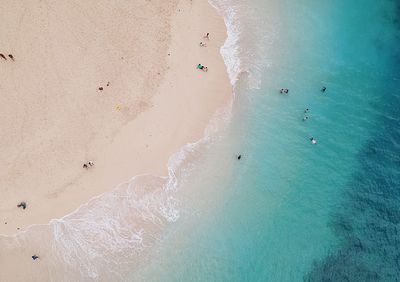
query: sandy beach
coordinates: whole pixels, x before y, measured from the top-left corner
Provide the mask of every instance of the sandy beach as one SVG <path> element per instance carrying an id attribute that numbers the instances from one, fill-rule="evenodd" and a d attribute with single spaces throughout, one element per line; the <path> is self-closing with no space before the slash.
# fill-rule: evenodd
<path id="1" fill-rule="evenodd" d="M 0 85 L 1 129 L 0 187 L 2 195 L 0 202 L 1 219 L 0 230 L 0 245 L 4 251 L 0 255 L 0 263 L 6 271 L 1 272 L 0 281 L 20 281 L 28 276 L 33 281 L 46 278 L 46 262 L 42 260 L 40 269 L 33 263 L 30 252 L 34 247 L 24 248 L 21 242 L 13 244 L 13 235 L 26 231 L 28 226 L 48 223 L 51 219 L 60 218 L 72 212 L 95 196 L 111 190 L 119 184 L 138 174 L 167 175 L 167 159 L 185 144 L 200 139 L 213 114 L 231 99 L 231 88 L 223 61 L 219 51 L 226 37 L 226 30 L 222 19 L 206 1 L 171 0 L 167 1 L 93 1 L 43 2 L 35 0 L 4 5 L 0 13 L 3 20 L 0 29 L 1 52 L 8 60 L 0 58 L 2 81 Z M 199 63 L 208 67 L 208 73 L 196 68 Z M 16 206 L 21 202 L 26 202 L 26 209 Z M 202 38 L 208 31 L 211 35 L 209 40 Z M 207 44 L 206 48 L 198 46 L 201 41 Z M 89 161 L 95 165 L 82 168 Z"/>
<path id="2" fill-rule="evenodd" d="M 1 217 L 0 234 L 13 234 L 33 224 L 42 224 L 71 212 L 94 196 L 111 189 L 134 175 L 147 173 L 165 176 L 168 157 L 186 143 L 195 141 L 200 138 L 212 114 L 228 100 L 231 92 L 225 69 L 219 50 L 226 36 L 223 21 L 207 3 L 196 3 L 186 1 L 151 1 L 115 2 L 110 6 L 103 1 L 93 1 L 44 4 L 37 1 L 9 5 L 1 13 L 5 20 L 0 29 L 2 47 L 0 53 L 13 54 L 15 61 L 1 61 L 1 123 L 2 135 L 0 147 L 2 157 L 0 161 Z M 207 73 L 195 68 L 200 63 L 209 67 Z M 92 160 L 95 166 L 85 169 L 81 165 Z M 28 205 L 25 210 L 16 206 L 23 201 Z M 210 32 L 210 40 L 202 39 L 205 32 Z M 199 47 L 201 40 L 206 43 L 208 47 Z"/>

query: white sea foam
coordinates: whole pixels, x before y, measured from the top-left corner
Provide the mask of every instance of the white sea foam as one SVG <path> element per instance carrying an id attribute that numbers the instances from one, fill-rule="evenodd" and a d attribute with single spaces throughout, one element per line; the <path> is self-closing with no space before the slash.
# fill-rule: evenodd
<path id="1" fill-rule="evenodd" d="M 221 50 L 221 54 L 226 65 L 231 83 L 234 87 L 242 76 L 246 77 L 248 89 L 256 89 L 260 88 L 263 70 L 269 66 L 265 42 L 269 42 L 272 45 L 275 39 L 276 34 L 273 28 L 274 24 L 267 24 L 263 25 L 263 21 L 257 18 L 258 13 L 254 10 L 255 8 L 248 1 L 240 0 L 209 0 L 209 2 L 219 13 L 224 19 L 227 30 L 227 38 Z"/>
<path id="2" fill-rule="evenodd" d="M 209 2 L 220 14 L 224 19 L 225 24 L 227 29 L 227 38 L 225 42 L 220 51 L 226 65 L 231 84 L 235 85 L 239 75 L 241 71 L 241 64 L 238 43 L 240 31 L 239 25 L 234 24 L 238 15 L 236 11 L 235 6 L 229 5 L 225 5 L 224 1 L 210 0 Z"/>

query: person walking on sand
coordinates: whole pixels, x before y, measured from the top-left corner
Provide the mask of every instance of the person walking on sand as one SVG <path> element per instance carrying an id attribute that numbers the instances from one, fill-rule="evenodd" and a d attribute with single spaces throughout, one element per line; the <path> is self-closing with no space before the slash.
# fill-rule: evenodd
<path id="1" fill-rule="evenodd" d="M 204 35 L 204 39 L 205 39 L 209 40 L 210 38 L 209 37 L 210 33 L 206 33 L 205 37 Z"/>
<path id="2" fill-rule="evenodd" d="M 35 255 L 32 255 L 32 259 L 35 260 L 39 259 L 39 256 Z"/>
<path id="3" fill-rule="evenodd" d="M 27 206 L 26 202 L 21 202 L 16 206 L 19 208 L 21 208 L 25 210 Z"/>

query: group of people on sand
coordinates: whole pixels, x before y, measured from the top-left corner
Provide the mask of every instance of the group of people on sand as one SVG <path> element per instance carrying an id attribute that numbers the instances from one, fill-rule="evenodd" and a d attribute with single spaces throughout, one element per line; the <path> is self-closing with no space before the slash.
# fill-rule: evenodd
<path id="1" fill-rule="evenodd" d="M 94 166 L 94 165 L 93 161 L 88 161 L 88 162 L 83 164 L 83 168 L 87 169 L 93 166 Z"/>
<path id="2" fill-rule="evenodd" d="M 308 108 L 307 107 L 304 111 L 304 115 L 305 114 L 302 120 L 304 122 L 308 120 L 309 118 L 309 116 L 307 115 L 310 109 Z M 281 88 L 283 89 L 280 89 L 280 93 L 283 94 L 287 94 L 289 93 L 289 89 L 285 88 Z M 311 143 L 312 144 L 314 145 L 317 144 L 317 140 L 312 136 L 309 138 Z M 321 88 L 321 92 L 325 92 L 327 89 L 326 85 Z"/>
<path id="3" fill-rule="evenodd" d="M 198 64 L 197 67 L 197 69 L 201 70 L 205 72 L 209 71 L 208 70 L 208 67 L 205 66 L 201 64 Z M 203 37 L 204 39 L 209 40 L 210 40 L 210 36 L 209 38 L 210 34 L 208 33 L 206 33 Z M 207 46 L 206 43 L 202 42 L 200 42 L 199 46 L 201 47 L 205 47 Z"/>
<path id="4" fill-rule="evenodd" d="M 105 89 L 103 88 L 105 87 L 102 86 L 98 87 L 99 92 L 100 91 L 103 91 Z M 110 82 L 107 82 L 106 86 L 108 86 L 106 87 L 110 86 Z"/>
<path id="5" fill-rule="evenodd" d="M 197 69 L 199 69 L 205 72 L 209 71 L 208 70 L 208 67 L 201 65 L 203 64 L 198 64 Z"/>
<path id="6" fill-rule="evenodd" d="M 12 54 L 8 54 L 8 57 L 13 61 L 15 61 L 14 56 Z M 4 60 L 7 60 L 7 58 L 4 54 L 0 53 L 0 57 Z"/>

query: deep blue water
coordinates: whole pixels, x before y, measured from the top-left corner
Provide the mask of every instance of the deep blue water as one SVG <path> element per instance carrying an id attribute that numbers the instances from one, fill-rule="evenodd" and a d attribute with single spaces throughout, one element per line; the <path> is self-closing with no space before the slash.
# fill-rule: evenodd
<path id="1" fill-rule="evenodd" d="M 236 95 L 230 127 L 221 133 L 221 138 L 213 143 L 196 166 L 196 170 L 181 189 L 182 217 L 168 232 L 144 269 L 134 278 L 160 281 L 400 281 L 400 129 L 400 1 L 344 0 L 330 1 L 248 0 L 243 1 L 220 1 L 222 9 L 229 7 L 237 12 L 233 23 L 240 32 L 236 54 L 241 56 L 243 73 L 235 86 Z M 289 88 L 289 95 L 279 93 L 280 88 Z M 315 145 L 310 144 L 311 135 L 319 142 Z M 239 153 L 243 156 L 239 162 L 235 157 Z M 326 92 L 320 92 L 323 86 L 327 87 Z M 306 121 L 301 121 L 305 115 L 310 118 Z"/>
<path id="2" fill-rule="evenodd" d="M 382 97 L 370 106 L 378 109 L 377 125 L 373 130 L 370 138 L 356 156 L 360 167 L 353 173 L 351 178 L 343 188 L 344 190 L 342 202 L 343 209 L 334 211 L 331 216 L 330 227 L 337 237 L 340 238 L 341 244 L 339 248 L 330 252 L 323 260 L 317 260 L 311 271 L 306 276 L 306 281 L 400 281 L 400 207 L 399 203 L 400 197 L 400 123 L 400 97 L 398 89 L 398 73 L 395 66 L 393 74 L 383 78 L 387 80 L 386 91 Z M 394 62 L 399 60 L 394 57 Z"/>

